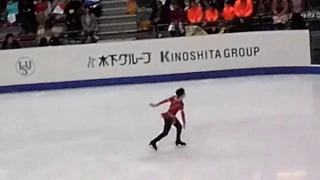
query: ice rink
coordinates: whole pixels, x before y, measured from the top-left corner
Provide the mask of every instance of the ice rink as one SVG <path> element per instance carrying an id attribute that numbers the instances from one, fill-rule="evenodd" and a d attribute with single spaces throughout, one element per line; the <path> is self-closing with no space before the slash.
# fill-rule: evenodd
<path id="1" fill-rule="evenodd" d="M 192 81 L 152 84 L 51 91 L 0 95 L 0 180 L 320 180 L 320 174 L 320 119 L 320 76 L 310 75 L 278 75 Z M 160 114 L 167 106 L 153 109 L 147 105 L 151 102 L 156 102 L 170 96 L 179 86 L 186 89 L 185 109 L 187 121 L 187 126 L 181 138 L 188 143 L 188 147 L 176 147 L 174 143 L 175 139 L 175 128 L 172 128 L 169 136 L 158 144 L 159 151 L 155 152 L 147 144 L 162 130 L 163 124 Z"/>

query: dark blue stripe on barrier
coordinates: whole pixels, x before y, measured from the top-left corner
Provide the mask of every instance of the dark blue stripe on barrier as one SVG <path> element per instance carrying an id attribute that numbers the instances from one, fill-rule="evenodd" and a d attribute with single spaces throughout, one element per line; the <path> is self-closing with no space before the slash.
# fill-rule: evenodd
<path id="1" fill-rule="evenodd" d="M 128 77 L 105 79 L 88 80 L 76 81 L 60 82 L 50 83 L 43 83 L 24 85 L 4 86 L 0 86 L 0 93 L 17 92 L 32 91 L 55 90 L 59 89 L 78 88 L 86 87 L 107 86 L 113 85 L 136 84 L 166 82 L 188 80 L 208 79 L 213 78 L 237 77 L 246 76 L 266 75 L 287 74 L 320 74 L 320 67 L 314 66 L 307 66 L 305 67 L 280 67 L 258 68 L 243 69 L 229 70 L 213 71 L 199 72 L 176 74 L 158 75 L 148 76 Z"/>

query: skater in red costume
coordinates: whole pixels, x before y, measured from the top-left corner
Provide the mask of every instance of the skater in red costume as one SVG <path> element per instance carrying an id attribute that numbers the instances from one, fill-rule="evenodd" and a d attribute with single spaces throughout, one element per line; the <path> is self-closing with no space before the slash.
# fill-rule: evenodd
<path id="1" fill-rule="evenodd" d="M 185 147 L 186 143 L 181 141 L 181 138 L 180 138 L 182 130 L 182 126 L 176 116 L 177 112 L 180 111 L 181 113 L 182 120 L 183 124 L 183 128 L 185 128 L 186 123 L 184 109 L 184 105 L 183 100 L 185 96 L 185 91 L 183 88 L 179 88 L 181 89 L 176 90 L 176 95 L 170 98 L 164 100 L 156 104 L 150 103 L 151 108 L 152 107 L 157 107 L 162 104 L 170 102 L 170 106 L 168 111 L 164 113 L 162 113 L 162 117 L 164 118 L 164 128 L 162 132 L 154 139 L 151 141 L 149 145 L 153 147 L 156 151 L 157 149 L 157 142 L 159 141 L 166 136 L 167 136 L 173 124 L 176 128 L 177 132 L 176 137 L 176 145 L 178 146 L 180 145 Z"/>

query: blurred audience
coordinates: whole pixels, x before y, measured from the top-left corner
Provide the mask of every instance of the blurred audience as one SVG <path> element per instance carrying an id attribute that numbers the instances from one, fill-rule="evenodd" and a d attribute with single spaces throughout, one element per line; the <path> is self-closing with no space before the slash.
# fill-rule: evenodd
<path id="1" fill-rule="evenodd" d="M 250 17 L 253 13 L 253 5 L 252 0 L 236 0 L 235 5 L 234 3 L 234 8 L 235 14 L 237 17 L 241 19 L 242 18 L 246 18 Z"/>
<path id="2" fill-rule="evenodd" d="M 64 13 L 64 11 L 68 3 L 68 0 L 55 0 L 52 4 L 52 8 L 53 10 L 51 15 L 51 19 L 52 18 L 54 22 L 60 23 L 61 21 L 61 23 L 65 22 L 66 16 Z"/>
<path id="3" fill-rule="evenodd" d="M 291 13 L 296 13 L 301 14 L 305 9 L 305 4 L 306 4 L 305 0 L 291 0 L 291 5 L 292 3 L 291 9 Z"/>
<path id="4" fill-rule="evenodd" d="M 288 22 L 289 18 L 289 4 L 288 0 L 273 0 L 272 6 L 273 18 L 273 23 L 275 24 L 275 28 L 281 30 L 286 28 L 286 23 Z"/>
<path id="5" fill-rule="evenodd" d="M 156 15 L 151 18 L 153 21 L 155 31 L 158 32 L 158 24 L 169 24 L 159 20 L 165 16 L 165 14 L 170 14 L 169 32 L 184 32 L 185 26 L 186 25 L 194 24 L 199 25 L 205 29 L 207 33 L 211 34 L 210 30 L 215 29 L 212 33 L 223 32 L 226 30 L 229 32 L 242 32 L 256 30 L 272 30 L 274 29 L 279 30 L 287 28 L 289 24 L 287 23 L 289 19 L 292 21 L 292 28 L 306 28 L 304 16 L 306 16 L 306 0 L 168 0 L 161 2 L 157 2 L 157 6 L 153 9 Z M 166 8 L 170 8 L 170 13 L 164 13 Z M 314 16 L 320 18 L 320 11 L 318 12 L 319 16 Z M 187 21 L 186 24 L 184 17 Z"/>
<path id="6" fill-rule="evenodd" d="M 190 6 L 190 7 L 187 11 L 187 16 L 189 23 L 193 24 L 198 23 L 199 23 L 203 22 L 204 16 L 203 10 L 201 6 L 197 5 L 195 1 L 191 1 Z"/>
<path id="7" fill-rule="evenodd" d="M 159 34 L 159 30 L 158 25 L 161 24 L 169 24 L 170 21 L 169 18 L 170 9 L 163 5 L 162 1 L 158 0 L 156 6 L 154 10 L 151 18 L 153 27 L 155 31 L 156 35 L 157 38 L 161 37 L 161 34 Z"/>
<path id="8" fill-rule="evenodd" d="M 184 10 L 180 6 L 176 4 L 172 4 L 170 7 L 171 11 L 170 12 L 170 24 L 168 28 L 168 30 L 172 36 L 180 36 L 184 34 L 184 27 L 183 23 L 185 22 L 185 14 Z"/>
<path id="9" fill-rule="evenodd" d="M 236 0 L 235 4 L 234 5 L 234 11 L 237 18 L 236 23 L 235 22 L 236 27 L 235 28 L 237 32 L 242 32 L 251 30 L 251 20 L 253 13 L 253 4 L 252 0 Z"/>
<path id="10" fill-rule="evenodd" d="M 140 30 L 147 30 L 151 26 L 151 22 L 150 20 L 152 16 L 154 9 L 156 9 L 156 1 L 144 0 L 137 0 L 136 2 L 138 7 L 137 12 L 137 21 Z"/>
<path id="11" fill-rule="evenodd" d="M 169 22 L 169 17 L 170 9 L 167 7 L 163 5 L 162 1 L 158 0 L 157 1 L 156 6 L 153 14 L 152 15 L 151 19 L 152 19 L 154 24 L 170 23 Z"/>
<path id="12" fill-rule="evenodd" d="M 84 5 L 84 6 L 89 8 L 91 13 L 93 13 L 96 17 L 100 17 L 102 13 L 102 6 L 100 4 L 100 0 L 82 0 Z"/>
<path id="13" fill-rule="evenodd" d="M 15 26 L 17 31 L 21 31 L 19 34 L 21 41 L 28 40 L 28 39 L 33 40 L 37 39 L 39 43 L 39 46 L 50 46 L 59 45 L 61 41 L 56 38 L 58 37 L 64 38 L 62 42 L 69 42 L 75 39 L 74 43 L 79 43 L 80 38 L 84 42 L 95 42 L 100 38 L 94 34 L 96 34 L 98 27 L 97 17 L 101 16 L 102 9 L 100 0 L 0 0 L 0 27 Z M 2 41 L 6 44 L 8 38 L 4 38 Z M 11 38 L 10 36 L 9 42 L 11 42 Z M 15 40 L 13 44 L 17 43 Z"/>
<path id="14" fill-rule="evenodd" d="M 66 25 L 66 29 L 71 32 L 68 37 L 72 38 L 77 37 L 78 37 L 80 33 L 78 33 L 82 31 L 82 24 L 81 19 L 83 12 L 82 13 L 83 6 L 81 2 L 80 1 L 72 0 L 65 6 L 64 13 L 66 17 L 66 22 L 65 20 Z"/>
<path id="15" fill-rule="evenodd" d="M 241 32 L 253 30 L 269 30 L 273 29 L 280 30 L 288 28 L 295 29 L 304 29 L 307 27 L 305 20 L 320 18 L 320 11 L 315 10 L 320 4 L 320 0 L 216 0 L 157 0 L 153 1 L 145 0 L 136 0 L 137 10 L 137 22 L 140 26 L 139 30 L 146 30 L 153 27 L 157 37 L 161 36 L 159 29 L 164 30 L 166 27 L 172 36 L 183 36 L 187 34 L 207 34 L 229 31 L 230 32 Z M 55 37 L 62 37 L 77 41 L 80 39 L 85 43 L 95 42 L 99 38 L 95 35 L 98 29 L 98 25 L 97 18 L 101 16 L 102 10 L 101 0 L 0 0 L 0 26 L 15 26 L 20 25 L 23 34 L 38 34 L 39 46 L 50 46 L 59 45 L 61 41 Z M 10 48 L 15 47 L 20 47 L 19 42 L 15 40 L 13 35 L 9 34 L 5 37 L 4 45 Z M 310 22 L 308 22 L 308 26 L 310 29 Z M 160 26 L 163 24 L 167 24 L 167 26 Z"/>
<path id="16" fill-rule="evenodd" d="M 55 0 L 54 2 L 53 0 L 52 6 L 52 10 L 53 12 L 51 13 L 56 14 L 62 15 L 64 14 L 64 10 L 66 6 L 69 2 L 69 0 Z"/>
<path id="17" fill-rule="evenodd" d="M 46 29 L 44 35 L 44 37 L 40 39 L 39 45 L 40 47 L 47 46 L 56 46 L 60 45 L 59 39 L 53 36 L 52 29 Z"/>
<path id="18" fill-rule="evenodd" d="M 96 32 L 98 27 L 96 17 L 90 10 L 89 7 L 86 7 L 85 9 L 85 13 L 82 17 L 81 20 L 84 33 L 84 41 L 85 43 L 94 42 L 96 41 L 95 36 L 94 38 L 95 32 Z"/>
<path id="19" fill-rule="evenodd" d="M 229 22 L 235 19 L 236 16 L 235 15 L 234 7 L 233 6 L 230 2 L 231 1 L 226 1 L 225 5 L 224 3 L 223 13 L 222 11 L 222 16 L 225 21 Z"/>
<path id="20" fill-rule="evenodd" d="M 208 1 L 204 1 L 205 12 L 204 21 L 205 22 L 204 25 L 207 25 L 209 23 L 213 23 L 217 21 L 219 17 L 219 12 L 217 8 L 216 4 L 209 4 L 209 2 Z"/>
<path id="21" fill-rule="evenodd" d="M 35 9 L 32 1 L 28 0 L 19 0 L 18 6 L 19 10 L 19 15 L 22 29 L 24 34 L 36 33 L 37 29 L 36 27 L 37 23 L 36 22 Z"/>
<path id="22" fill-rule="evenodd" d="M 149 29 L 150 26 L 151 28 L 151 21 L 150 21 L 152 17 L 154 10 L 156 10 L 156 1 L 144 0 L 136 0 L 138 8 L 137 11 L 137 21 L 140 30 L 145 30 Z"/>
<path id="23" fill-rule="evenodd" d="M 305 10 L 306 1 L 304 0 L 291 0 L 291 14 L 292 12 L 291 18 L 292 22 L 291 23 L 291 29 L 306 29 L 306 23 L 303 19 L 302 15 L 301 15 Z"/>
<path id="24" fill-rule="evenodd" d="M 7 18 L 7 22 L 9 22 L 11 24 L 15 23 L 17 20 L 17 15 L 19 14 L 18 3 L 19 2 L 15 2 L 11 0 L 10 0 L 7 5 L 6 8 Z"/>
<path id="25" fill-rule="evenodd" d="M 271 14 L 272 0 L 259 0 L 257 4 L 258 6 L 257 5 L 257 10 L 256 10 L 258 15 L 264 15 Z"/>
<path id="26" fill-rule="evenodd" d="M 2 44 L 2 49 L 16 49 L 21 48 L 19 41 L 18 41 L 14 39 L 14 35 L 10 33 L 11 34 L 7 34 L 5 37 L 5 39 Z"/>
<path id="27" fill-rule="evenodd" d="M 38 0 L 34 2 L 35 12 L 37 20 L 38 25 L 40 26 L 44 26 L 46 20 L 48 16 L 52 11 L 52 9 L 50 1 L 40 0 Z"/>

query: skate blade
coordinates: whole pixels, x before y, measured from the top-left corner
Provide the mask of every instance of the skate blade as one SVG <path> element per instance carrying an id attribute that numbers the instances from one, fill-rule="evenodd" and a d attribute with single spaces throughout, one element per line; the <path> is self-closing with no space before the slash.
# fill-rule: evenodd
<path id="1" fill-rule="evenodd" d="M 157 148 L 155 148 L 151 145 L 149 144 L 148 146 L 155 151 L 157 151 Z"/>
<path id="2" fill-rule="evenodd" d="M 186 147 L 188 145 L 183 145 L 180 144 L 176 145 L 176 147 Z"/>

